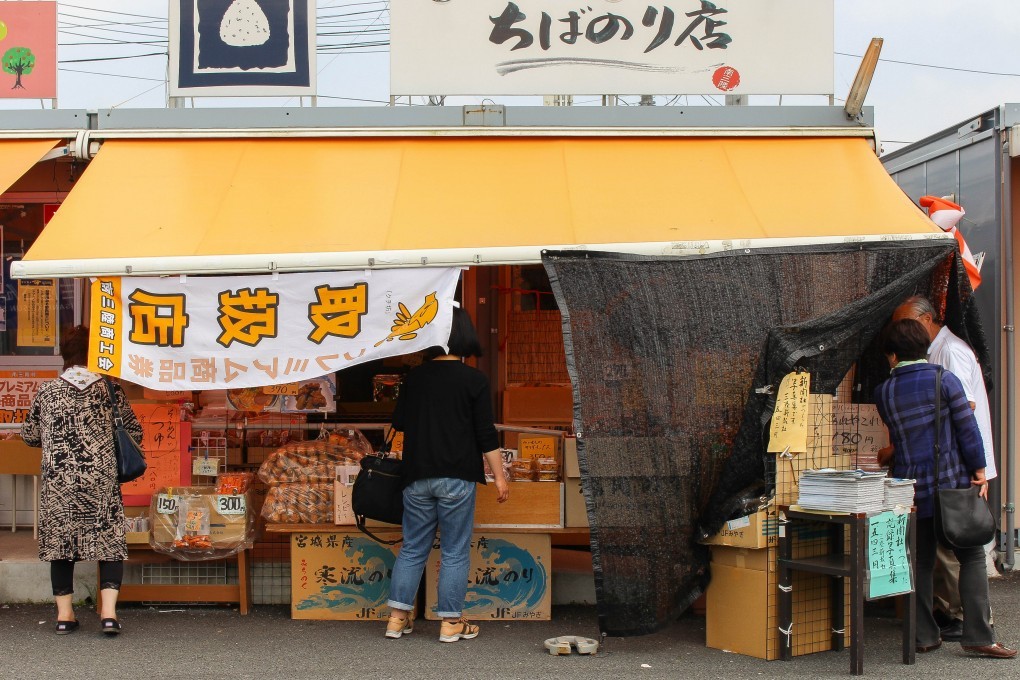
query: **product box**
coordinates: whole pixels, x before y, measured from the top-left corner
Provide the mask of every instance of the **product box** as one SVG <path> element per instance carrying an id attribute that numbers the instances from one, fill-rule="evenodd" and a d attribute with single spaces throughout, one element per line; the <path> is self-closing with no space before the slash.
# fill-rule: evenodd
<path id="1" fill-rule="evenodd" d="M 563 504 L 563 482 L 545 482 L 515 481 L 510 483 L 510 498 L 504 503 L 498 503 L 495 484 L 478 485 L 476 495 L 475 528 L 560 528 L 564 527 Z"/>
<path id="2" fill-rule="evenodd" d="M 549 534 L 502 534 L 476 531 L 472 536 L 468 586 L 463 614 L 469 620 L 551 620 L 551 538 Z M 439 571 L 441 566 L 440 539 L 436 539 L 426 565 L 425 576 L 426 587 L 425 614 L 427 619 L 437 620 L 437 598 Z"/>
<path id="3" fill-rule="evenodd" d="M 759 549 L 739 548 L 727 546 L 711 546 L 711 561 L 713 568 L 718 565 L 758 571 L 764 571 L 768 569 L 774 572 L 776 565 L 774 557 L 770 560 L 769 549 Z"/>
<path id="4" fill-rule="evenodd" d="M 746 548 L 712 545 L 711 581 L 706 594 L 706 646 L 768 660 L 779 659 L 780 639 L 786 638 L 779 634 L 777 548 Z M 791 649 L 793 656 L 830 650 L 832 646 L 832 587 L 842 587 L 844 600 L 844 641 L 848 643 L 850 630 L 849 579 L 835 580 L 823 575 L 794 571 L 792 575 L 792 592 L 793 630 Z M 828 554 L 828 537 L 822 527 L 805 524 L 796 526 L 791 537 L 793 558 L 803 558 Z"/>
<path id="5" fill-rule="evenodd" d="M 352 496 L 353 484 L 360 470 L 360 466 L 351 466 L 336 466 L 336 477 L 334 483 L 334 524 L 353 526 L 356 522 L 352 506 Z"/>
<path id="6" fill-rule="evenodd" d="M 589 523 L 585 499 L 580 479 L 568 477 L 564 484 L 565 527 L 588 527 Z"/>
<path id="7" fill-rule="evenodd" d="M 577 441 L 576 437 L 567 437 L 564 441 L 564 474 L 566 478 L 580 478 L 580 474 L 577 450 Z"/>
<path id="8" fill-rule="evenodd" d="M 126 543 L 129 545 L 137 545 L 139 544 L 148 545 L 150 538 L 150 532 L 145 531 L 143 532 L 126 532 L 125 535 Z"/>
<path id="9" fill-rule="evenodd" d="M 399 545 L 390 546 L 379 543 L 359 532 L 336 531 L 291 534 L 291 615 L 293 619 L 369 621 L 382 621 L 388 617 L 389 609 L 386 605 L 389 596 L 390 580 Z"/>
<path id="10" fill-rule="evenodd" d="M 702 544 L 749 548 L 763 548 L 776 545 L 778 538 L 778 517 L 775 508 L 771 506 L 769 508 L 747 516 L 728 521 L 717 534 L 701 541 Z"/>

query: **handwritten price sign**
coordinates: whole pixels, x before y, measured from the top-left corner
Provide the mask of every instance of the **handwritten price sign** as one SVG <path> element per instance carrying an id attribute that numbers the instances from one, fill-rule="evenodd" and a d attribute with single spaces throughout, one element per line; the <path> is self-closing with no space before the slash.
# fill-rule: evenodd
<path id="1" fill-rule="evenodd" d="M 146 473 L 140 478 L 122 486 L 122 493 L 126 496 L 149 496 L 161 488 L 181 485 L 181 428 L 179 407 L 175 404 L 135 404 L 133 409 L 143 429 L 142 446 L 146 458 L 147 468 Z"/>

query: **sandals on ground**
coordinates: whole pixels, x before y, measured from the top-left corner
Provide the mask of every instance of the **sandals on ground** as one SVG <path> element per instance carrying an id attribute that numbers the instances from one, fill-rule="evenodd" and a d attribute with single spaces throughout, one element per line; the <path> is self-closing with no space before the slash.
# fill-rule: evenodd
<path id="1" fill-rule="evenodd" d="M 79 628 L 79 623 L 77 620 L 69 621 L 58 621 L 56 623 L 55 631 L 57 635 L 64 635 L 72 633 Z"/>
<path id="2" fill-rule="evenodd" d="M 117 635 L 122 631 L 122 627 L 119 621 L 113 618 L 105 618 L 101 620 L 101 631 L 106 635 L 112 636 Z"/>

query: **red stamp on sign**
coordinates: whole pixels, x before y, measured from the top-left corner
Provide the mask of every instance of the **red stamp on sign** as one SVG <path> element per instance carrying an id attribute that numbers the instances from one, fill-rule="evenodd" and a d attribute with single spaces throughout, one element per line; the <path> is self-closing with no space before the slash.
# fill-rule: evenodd
<path id="1" fill-rule="evenodd" d="M 712 79 L 715 86 L 722 91 L 730 91 L 736 88 L 740 83 L 740 74 L 735 68 L 728 66 L 724 66 L 717 69 L 714 73 Z"/>

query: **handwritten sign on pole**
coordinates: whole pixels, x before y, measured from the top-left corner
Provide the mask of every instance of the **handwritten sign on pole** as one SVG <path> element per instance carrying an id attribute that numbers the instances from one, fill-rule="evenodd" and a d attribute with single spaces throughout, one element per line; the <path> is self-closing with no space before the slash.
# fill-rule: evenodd
<path id="1" fill-rule="evenodd" d="M 912 575 L 906 549 L 906 542 L 909 514 L 887 511 L 868 519 L 868 599 L 876 599 L 911 592 L 913 588 Z"/>
<path id="2" fill-rule="evenodd" d="M 776 405 L 771 424 L 768 453 L 780 453 L 788 449 L 790 453 L 805 453 L 807 449 L 807 430 L 810 383 L 810 374 L 805 372 L 788 373 L 781 382 L 776 399 Z"/>

